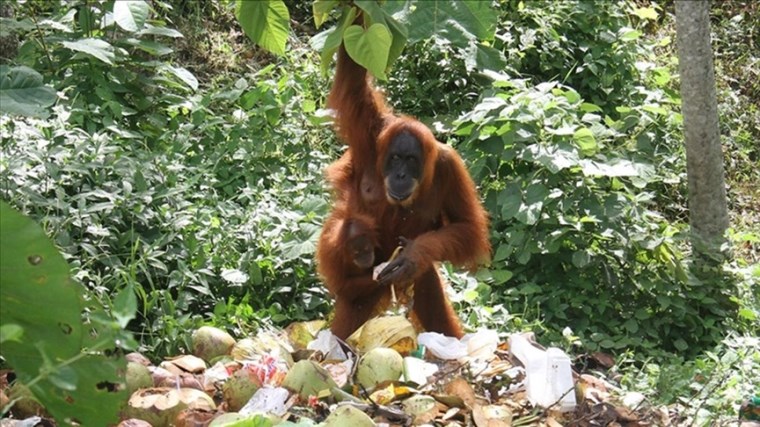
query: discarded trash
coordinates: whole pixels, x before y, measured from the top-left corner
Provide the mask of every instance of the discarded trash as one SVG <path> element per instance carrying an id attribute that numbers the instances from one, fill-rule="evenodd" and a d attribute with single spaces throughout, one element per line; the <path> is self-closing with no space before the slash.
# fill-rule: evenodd
<path id="1" fill-rule="evenodd" d="M 481 329 L 476 332 L 471 334 L 466 334 L 461 340 L 467 347 L 467 354 L 470 358 L 482 360 L 485 360 L 493 358 L 499 342 L 498 334 L 496 331 L 487 329 Z"/>
<path id="2" fill-rule="evenodd" d="M 556 403 L 560 411 L 570 411 L 575 408 L 576 403 L 573 376 L 569 357 L 561 350 L 557 348 L 551 348 L 544 350 L 535 347 L 525 336 L 518 334 L 512 334 L 509 339 L 510 349 L 513 355 L 524 365 L 526 372 L 526 384 L 528 400 L 534 405 L 538 405 L 547 408 Z"/>
<path id="3" fill-rule="evenodd" d="M 456 360 L 468 358 L 484 360 L 492 358 L 497 347 L 498 343 L 498 335 L 496 331 L 484 329 L 471 334 L 467 334 L 460 339 L 433 332 L 423 332 L 418 335 L 417 340 L 420 345 L 423 345 L 436 357 L 443 360 Z"/>
<path id="4" fill-rule="evenodd" d="M 417 338 L 418 343 L 425 346 L 435 357 L 444 360 L 456 360 L 467 356 L 467 345 L 456 338 L 443 335 L 439 333 L 431 332 L 425 332 L 419 334 Z"/>
<path id="5" fill-rule="evenodd" d="M 438 370 L 438 366 L 415 357 L 405 357 L 403 360 L 403 371 L 404 379 L 419 385 L 423 385 L 427 383 L 429 377 L 435 374 Z"/>
<path id="6" fill-rule="evenodd" d="M 318 333 L 316 339 L 307 344 L 307 349 L 320 351 L 324 354 L 326 359 L 331 360 L 346 360 L 347 356 L 345 352 L 342 348 L 336 336 L 332 334 L 330 330 L 323 330 Z"/>
<path id="7" fill-rule="evenodd" d="M 265 387 L 256 391 L 250 399 L 238 412 L 242 415 L 249 415 L 257 413 L 270 413 L 278 416 L 282 416 L 286 414 L 289 407 L 287 403 L 290 395 L 287 389 L 280 387 Z"/>
<path id="8" fill-rule="evenodd" d="M 743 402 L 740 408 L 739 417 L 741 420 L 760 421 L 760 395 L 755 395 Z"/>

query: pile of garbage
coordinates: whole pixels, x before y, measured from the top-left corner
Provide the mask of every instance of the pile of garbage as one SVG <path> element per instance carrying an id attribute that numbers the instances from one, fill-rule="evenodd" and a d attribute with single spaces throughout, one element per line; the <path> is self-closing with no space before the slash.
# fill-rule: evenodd
<path id="1" fill-rule="evenodd" d="M 283 425 L 310 426 L 434 425 L 493 427 L 506 426 L 617 425 L 640 426 L 669 424 L 667 410 L 649 407 L 644 396 L 637 393 L 623 393 L 599 370 L 576 373 L 570 357 L 558 348 L 543 349 L 529 334 L 515 334 L 502 338 L 493 330 L 481 330 L 457 339 L 434 333 L 416 333 L 412 324 L 403 316 L 386 316 L 370 320 L 345 342 L 338 340 L 320 321 L 296 323 L 281 331 L 265 331 L 256 336 L 235 341 L 227 332 L 211 327 L 203 327 L 194 332 L 192 353 L 165 360 L 156 365 L 139 353 L 127 354 L 126 387 L 130 395 L 122 413 L 121 427 L 201 426 L 230 427 Z M 598 366 L 613 363 L 610 356 L 596 356 Z"/>

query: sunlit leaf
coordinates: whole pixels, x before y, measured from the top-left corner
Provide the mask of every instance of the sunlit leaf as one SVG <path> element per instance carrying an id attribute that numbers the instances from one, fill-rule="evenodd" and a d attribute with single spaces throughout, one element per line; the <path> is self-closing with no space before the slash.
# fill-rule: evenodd
<path id="1" fill-rule="evenodd" d="M 757 319 L 757 315 L 754 311 L 747 308 L 743 308 L 739 310 L 738 315 L 742 318 L 749 321 L 753 321 Z"/>
<path id="2" fill-rule="evenodd" d="M 320 28 L 321 26 L 329 16 L 330 11 L 338 4 L 338 0 L 315 0 L 312 5 L 314 19 L 316 28 Z"/>
<path id="3" fill-rule="evenodd" d="M 142 35 L 155 35 L 168 37 L 175 38 L 181 38 L 184 36 L 179 31 L 170 28 L 153 26 L 149 24 L 145 24 L 144 28 L 135 34 Z"/>
<path id="4" fill-rule="evenodd" d="M 165 68 L 168 72 L 178 78 L 182 82 L 193 90 L 197 90 L 199 86 L 198 80 L 196 78 L 191 72 L 183 67 L 175 67 L 170 65 L 166 65 Z"/>
<path id="5" fill-rule="evenodd" d="M 637 176 L 639 172 L 635 164 L 628 160 L 622 159 L 606 162 L 600 162 L 587 159 L 580 160 L 580 163 L 584 174 L 588 176 L 605 176 L 610 177 L 633 176 Z"/>
<path id="6" fill-rule="evenodd" d="M 527 152 L 531 153 L 533 157 L 533 161 L 537 162 L 545 167 L 552 173 L 556 173 L 566 168 L 575 166 L 579 163 L 579 158 L 576 152 L 558 147 L 559 146 L 543 146 L 538 144 L 534 144 L 526 148 Z"/>
<path id="7" fill-rule="evenodd" d="M 0 344 L 1 344 L 7 341 L 12 341 L 21 342 L 23 335 L 23 328 L 17 324 L 9 323 L 0 325 Z"/>
<path id="8" fill-rule="evenodd" d="M 281 0 L 255 1 L 238 0 L 236 4 L 236 15 L 246 35 L 254 42 L 270 52 L 280 55 L 285 54 L 285 48 L 289 32 L 290 16 L 286 4 Z"/>
<path id="9" fill-rule="evenodd" d="M 355 0 L 354 4 L 365 12 L 365 16 L 369 15 L 369 22 L 364 21 L 367 25 L 372 24 L 384 24 L 391 33 L 391 45 L 389 50 L 386 68 L 388 68 L 401 54 L 407 42 L 408 34 L 407 28 L 400 23 L 374 0 Z"/>
<path id="10" fill-rule="evenodd" d="M 634 10 L 634 14 L 640 18 L 650 20 L 657 20 L 658 16 L 659 16 L 655 8 L 651 7 L 639 7 Z"/>
<path id="11" fill-rule="evenodd" d="M 361 26 L 356 25 L 352 25 L 347 28 L 344 33 L 344 42 L 347 52 L 354 61 L 363 66 L 375 76 L 380 79 L 385 79 L 385 71 L 388 61 L 388 57 L 391 44 L 391 34 L 386 26 L 381 24 L 374 24 L 365 31 Z"/>
<path id="12" fill-rule="evenodd" d="M 597 151 L 598 147 L 596 140 L 592 131 L 588 128 L 582 127 L 576 131 L 573 135 L 573 139 L 580 149 L 583 154 L 587 156 L 594 154 Z"/>
<path id="13" fill-rule="evenodd" d="M 143 0 L 119 0 L 114 2 L 113 11 L 114 19 L 118 26 L 126 31 L 131 32 L 135 32 L 142 29 L 148 17 L 150 10 L 148 3 Z"/>
<path id="14" fill-rule="evenodd" d="M 620 39 L 624 41 L 630 41 L 635 40 L 641 37 L 643 32 L 629 28 L 625 28 L 620 30 L 619 35 Z"/>
<path id="15" fill-rule="evenodd" d="M 221 273 L 221 277 L 226 281 L 235 284 L 240 284 L 245 283 L 248 279 L 248 275 L 245 273 L 237 269 L 223 269 Z"/>
<path id="16" fill-rule="evenodd" d="M 105 41 L 100 39 L 89 38 L 87 39 L 82 39 L 72 42 L 66 41 L 62 42 L 63 46 L 69 49 L 87 54 L 93 57 L 112 66 L 115 59 L 112 45 Z"/>

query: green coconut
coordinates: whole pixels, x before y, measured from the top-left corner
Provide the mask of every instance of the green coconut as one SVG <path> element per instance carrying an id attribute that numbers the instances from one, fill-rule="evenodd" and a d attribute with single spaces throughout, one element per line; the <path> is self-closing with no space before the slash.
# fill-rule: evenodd
<path id="1" fill-rule="evenodd" d="M 209 326 L 203 326 L 195 331 L 192 336 L 193 349 L 192 353 L 196 356 L 208 362 L 213 360 L 218 357 L 230 354 L 231 349 L 235 344 L 235 339 L 228 333 L 220 329 Z"/>
<path id="2" fill-rule="evenodd" d="M 330 394 L 332 388 L 338 387 L 326 369 L 315 362 L 310 360 L 301 360 L 294 365 L 289 371 L 283 381 L 282 386 L 289 389 L 294 392 L 299 394 L 302 398 L 306 399 L 310 396 L 315 396 L 322 397 L 322 393 Z"/>
<path id="3" fill-rule="evenodd" d="M 239 411 L 262 386 L 261 382 L 257 376 L 245 368 L 241 368 L 232 374 L 228 380 L 223 384 L 222 389 L 223 399 L 227 404 L 230 411 L 234 412 Z"/>
<path id="4" fill-rule="evenodd" d="M 345 405 L 339 406 L 325 419 L 324 424 L 325 427 L 372 427 L 376 426 L 375 422 L 364 412 L 352 406 Z"/>
<path id="5" fill-rule="evenodd" d="M 130 395 L 139 388 L 148 388 L 153 386 L 153 379 L 150 371 L 146 366 L 136 362 L 128 362 L 126 372 L 126 389 Z"/>
<path id="6" fill-rule="evenodd" d="M 385 381 L 394 381 L 398 380 L 403 372 L 403 357 L 396 351 L 389 348 L 378 347 L 371 350 L 364 355 L 360 360 L 357 368 L 356 379 L 360 385 L 366 388 L 374 388 L 376 385 Z"/>

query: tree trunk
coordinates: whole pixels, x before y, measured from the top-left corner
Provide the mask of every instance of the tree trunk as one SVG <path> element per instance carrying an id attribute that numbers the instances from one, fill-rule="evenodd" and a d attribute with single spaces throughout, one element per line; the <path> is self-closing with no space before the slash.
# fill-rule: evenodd
<path id="1" fill-rule="evenodd" d="M 710 42 L 709 0 L 676 0 L 676 32 L 681 86 L 682 108 L 687 161 L 688 194 L 692 244 L 695 254 L 702 259 L 720 259 L 719 252 L 729 222 L 728 217 L 722 153 L 720 141 L 712 50 Z"/>
<path id="2" fill-rule="evenodd" d="M 4 36 L 0 36 L 0 64 L 10 63 L 16 57 L 18 46 L 18 36 L 14 33 Z M 12 3 L 0 0 L 0 18 L 14 18 L 14 12 Z"/>

